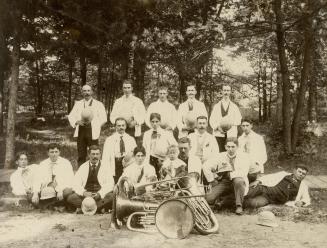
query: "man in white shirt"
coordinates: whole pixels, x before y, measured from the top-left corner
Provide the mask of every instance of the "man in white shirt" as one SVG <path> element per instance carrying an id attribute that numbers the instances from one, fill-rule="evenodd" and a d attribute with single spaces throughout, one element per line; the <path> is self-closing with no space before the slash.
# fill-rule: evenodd
<path id="1" fill-rule="evenodd" d="M 251 161 L 248 155 L 238 150 L 238 143 L 237 139 L 232 139 L 228 138 L 226 142 L 226 152 L 220 153 L 206 161 L 203 166 L 203 171 L 205 176 L 211 187 L 211 191 L 209 191 L 205 197 L 209 204 L 215 204 L 219 205 L 223 201 L 222 197 L 228 195 L 234 196 L 235 201 L 236 209 L 235 213 L 239 215 L 243 213 L 243 201 L 244 197 L 247 193 L 249 184 L 247 176 L 251 163 Z"/>
<path id="2" fill-rule="evenodd" d="M 257 208 L 262 207 L 268 204 L 285 204 L 289 206 L 298 207 L 304 207 L 310 205 L 310 197 L 308 187 L 303 180 L 307 174 L 308 170 L 304 165 L 300 164 L 294 168 L 293 174 L 284 171 L 260 177 L 257 181 L 253 182 L 247 195 L 244 203 L 245 207 L 253 208 Z"/>
<path id="3" fill-rule="evenodd" d="M 176 125 L 176 120 L 177 112 L 175 106 L 169 102 L 167 98 L 168 94 L 168 88 L 164 86 L 160 86 L 158 90 L 159 99 L 157 101 L 150 104 L 147 110 L 146 117 L 145 121 L 146 121 L 147 126 L 151 128 L 150 117 L 151 113 L 159 113 L 161 117 L 161 125 L 160 123 L 161 128 L 166 130 L 168 131 L 172 131 L 175 129 Z"/>
<path id="4" fill-rule="evenodd" d="M 119 116 L 115 121 L 116 132 L 107 138 L 106 138 L 103 149 L 102 163 L 110 168 L 111 175 L 113 175 L 116 184 L 123 172 L 123 160 L 126 154 L 132 153 L 136 146 L 136 142 L 134 138 L 128 134 L 126 132 L 127 123 L 125 119 Z"/>
<path id="5" fill-rule="evenodd" d="M 197 172 L 200 176 L 202 172 L 202 164 L 200 158 L 192 154 L 190 154 L 191 146 L 191 142 L 189 138 L 187 137 L 183 137 L 178 140 L 179 154 L 178 158 L 183 161 L 186 165 L 186 169 L 188 173 L 193 172 Z"/>
<path id="6" fill-rule="evenodd" d="M 228 85 L 224 85 L 222 89 L 223 96 L 222 100 L 217 103 L 213 108 L 209 121 L 209 123 L 213 130 L 213 135 L 216 137 L 220 152 L 225 152 L 225 143 L 227 138 L 237 138 L 237 126 L 240 125 L 242 117 L 239 109 L 237 105 L 230 100 L 231 91 L 231 87 Z M 231 128 L 227 127 L 227 131 L 221 124 L 223 123 L 228 123 Z"/>
<path id="7" fill-rule="evenodd" d="M 207 111 L 203 102 L 198 101 L 195 97 L 196 93 L 197 93 L 195 85 L 191 85 L 187 86 L 186 94 L 188 99 L 185 102 L 181 103 L 178 109 L 177 114 L 177 126 L 179 130 L 179 138 L 187 136 L 190 133 L 194 132 L 194 130 L 196 126 L 196 121 L 197 117 L 201 116 L 205 116 L 208 117 Z"/>
<path id="8" fill-rule="evenodd" d="M 194 155 L 199 157 L 202 163 L 203 163 L 211 157 L 216 155 L 220 152 L 219 151 L 218 145 L 216 140 L 215 137 L 207 132 L 208 122 L 208 118 L 205 116 L 199 116 L 197 119 L 197 128 L 194 133 L 189 134 L 189 138 L 191 142 L 191 148 L 190 153 Z"/>
<path id="9" fill-rule="evenodd" d="M 28 165 L 28 160 L 27 153 L 23 151 L 24 152 L 19 152 L 16 157 L 16 163 L 18 167 L 16 171 L 10 176 L 10 184 L 12 189 L 12 193 L 15 195 L 20 196 L 25 196 L 27 195 L 30 199 L 31 198 L 33 191 L 32 189 L 35 178 L 35 177 L 37 170 L 37 166 L 36 164 Z"/>
<path id="10" fill-rule="evenodd" d="M 243 152 L 248 153 L 253 162 L 250 168 L 248 177 L 250 183 L 256 180 L 259 174 L 264 174 L 264 164 L 267 160 L 267 156 L 265 143 L 263 137 L 252 130 L 253 125 L 251 121 L 247 119 L 243 119 L 241 125 L 242 131 L 243 129 L 243 133 L 238 139 L 239 143 L 239 147 Z"/>
<path id="11" fill-rule="evenodd" d="M 132 81 L 128 79 L 123 82 L 123 89 L 124 95 L 116 100 L 113 106 L 112 111 L 110 115 L 110 120 L 112 124 L 115 124 L 116 118 L 121 117 L 125 119 L 127 123 L 127 127 L 126 132 L 133 137 L 137 137 L 141 136 L 141 125 L 144 123 L 146 111 L 142 100 L 132 94 L 133 87 L 132 85 Z"/>
<path id="12" fill-rule="evenodd" d="M 74 176 L 73 168 L 70 162 L 66 159 L 60 156 L 60 145 L 53 143 L 51 143 L 48 148 L 48 154 L 49 158 L 45 159 L 39 164 L 36 178 L 33 185 L 33 190 L 32 203 L 37 206 L 39 205 L 40 199 L 43 190 L 48 190 L 49 187 L 54 189 L 56 193 L 56 196 L 59 201 L 66 200 L 67 196 L 72 193 L 72 184 Z"/>
<path id="13" fill-rule="evenodd" d="M 85 84 L 82 88 L 82 94 L 84 99 L 75 102 L 75 104 L 68 117 L 71 127 L 75 128 L 74 137 L 78 137 L 77 138 L 78 164 L 79 166 L 86 161 L 87 152 L 87 148 L 91 145 L 98 144 L 98 139 L 100 135 L 102 125 L 107 122 L 107 115 L 103 104 L 92 97 L 93 92 L 91 86 Z"/>
<path id="14" fill-rule="evenodd" d="M 76 213 L 80 213 L 80 210 L 82 202 L 85 197 L 92 197 L 95 201 L 97 205 L 97 212 L 100 214 L 103 208 L 106 211 L 112 208 L 113 193 L 114 183 L 113 176 L 108 166 L 101 163 L 101 151 L 99 146 L 94 145 L 89 148 L 88 154 L 89 156 L 89 161 L 87 161 L 79 167 L 75 175 L 74 180 L 74 185 L 73 187 L 74 193 L 68 196 L 67 201 L 70 204 L 77 210 Z"/>

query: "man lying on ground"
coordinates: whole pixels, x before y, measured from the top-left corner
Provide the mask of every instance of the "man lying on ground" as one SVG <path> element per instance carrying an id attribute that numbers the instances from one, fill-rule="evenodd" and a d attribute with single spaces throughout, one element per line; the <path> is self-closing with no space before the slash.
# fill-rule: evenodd
<path id="1" fill-rule="evenodd" d="M 88 197 L 92 197 L 95 201 L 97 205 L 97 212 L 101 212 L 102 209 L 107 210 L 111 209 L 112 204 L 113 194 L 114 181 L 112 173 L 109 166 L 104 165 L 100 160 L 101 156 L 101 152 L 100 147 L 96 145 L 89 146 L 89 160 L 80 166 L 75 175 L 74 180 L 74 185 L 73 187 L 74 193 L 67 197 L 67 202 L 72 205 L 76 209 L 76 213 L 81 213 L 81 205 L 84 198 Z"/>
<path id="2" fill-rule="evenodd" d="M 18 153 L 16 157 L 16 165 L 18 166 L 16 171 L 10 176 L 10 184 L 12 189 L 12 193 L 17 196 L 22 196 L 31 195 L 33 191 L 32 192 L 33 183 L 35 179 L 35 172 L 37 169 L 37 165 L 35 164 L 28 165 L 28 157 L 26 152 L 22 151 L 23 152 Z"/>
<path id="3" fill-rule="evenodd" d="M 67 196 L 72 193 L 72 183 L 74 176 L 73 168 L 70 162 L 66 159 L 60 156 L 60 146 L 55 143 L 51 143 L 48 147 L 48 158 L 41 162 L 37 169 L 37 175 L 34 182 L 33 187 L 33 191 L 32 202 L 35 206 L 39 206 L 39 205 L 43 200 L 47 200 L 53 198 L 57 198 L 58 201 L 66 200 Z"/>
<path id="4" fill-rule="evenodd" d="M 288 173 L 284 171 L 260 177 L 260 178 L 251 184 L 251 187 L 246 197 L 245 206 L 251 208 L 257 208 L 265 206 L 269 204 L 285 204 L 289 206 L 304 207 L 310 205 L 310 198 L 308 190 L 308 187 L 303 180 L 307 174 L 308 170 L 304 165 L 300 164 L 294 168 L 293 173 Z"/>

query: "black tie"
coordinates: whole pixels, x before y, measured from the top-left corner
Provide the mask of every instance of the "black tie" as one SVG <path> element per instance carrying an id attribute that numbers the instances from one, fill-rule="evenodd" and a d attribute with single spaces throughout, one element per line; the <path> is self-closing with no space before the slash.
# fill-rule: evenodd
<path id="1" fill-rule="evenodd" d="M 188 104 L 189 110 L 190 111 L 194 110 L 193 109 L 193 102 L 190 101 Z"/>
<path id="2" fill-rule="evenodd" d="M 122 156 L 123 156 L 123 155 L 125 152 L 125 146 L 123 138 L 123 136 L 121 136 L 120 139 L 120 152 Z"/>
<path id="3" fill-rule="evenodd" d="M 137 180 L 137 184 L 138 183 L 141 181 L 144 174 L 144 168 L 141 169 L 141 174 L 139 176 Z"/>

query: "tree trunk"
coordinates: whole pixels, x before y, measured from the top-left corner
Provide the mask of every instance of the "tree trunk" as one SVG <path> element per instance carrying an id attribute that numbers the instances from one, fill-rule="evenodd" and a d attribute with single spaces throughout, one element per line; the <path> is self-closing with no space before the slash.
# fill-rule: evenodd
<path id="1" fill-rule="evenodd" d="M 16 113 L 17 97 L 17 93 L 19 77 L 20 53 L 20 36 L 19 38 L 20 30 L 19 32 L 20 26 L 20 21 L 21 15 L 17 7 L 16 0 L 12 6 L 12 17 L 14 38 L 13 39 L 12 61 L 11 72 L 11 82 L 9 85 L 9 94 L 8 115 L 6 133 L 6 144 L 5 163 L 4 168 L 10 168 L 14 162 L 15 142 L 15 133 Z"/>
<path id="2" fill-rule="evenodd" d="M 262 108 L 261 93 L 260 75 L 260 74 L 259 72 L 257 79 L 258 96 L 258 116 L 259 122 L 262 122 Z"/>
<path id="3" fill-rule="evenodd" d="M 285 32 L 283 27 L 284 17 L 282 11 L 282 0 L 274 0 L 274 9 L 276 21 L 276 37 L 277 35 L 276 43 L 278 51 L 280 68 L 281 73 L 282 87 L 283 92 L 282 99 L 283 132 L 284 150 L 286 154 L 292 154 L 291 137 L 291 121 L 290 90 L 291 85 L 289 76 L 289 72 L 286 54 L 285 45 Z"/>
<path id="4" fill-rule="evenodd" d="M 266 69 L 268 68 L 264 67 L 263 70 L 264 70 L 263 74 L 262 87 L 262 91 L 263 95 L 262 93 L 263 103 L 263 118 L 262 116 L 263 122 L 265 122 L 267 121 L 268 114 L 267 112 L 268 107 L 267 100 L 267 74 Z"/>
<path id="5" fill-rule="evenodd" d="M 102 85 L 102 78 L 103 62 L 103 50 L 102 52 L 103 46 L 100 46 L 99 51 L 99 56 L 97 76 L 97 97 L 100 102 L 102 99 L 103 86 Z"/>
<path id="6" fill-rule="evenodd" d="M 69 66 L 68 71 L 68 94 L 67 99 L 68 97 L 67 108 L 67 113 L 69 114 L 72 108 L 72 93 L 73 77 L 73 71 L 75 62 L 73 58 L 71 58 L 71 59 L 68 66 Z"/>
<path id="7" fill-rule="evenodd" d="M 142 99 L 144 99 L 145 78 L 146 64 L 147 66 L 146 60 L 147 62 L 146 53 L 143 51 L 138 50 L 134 52 L 134 68 L 133 73 L 134 71 L 134 85 L 135 85 L 134 89 L 135 95 Z"/>
<path id="8" fill-rule="evenodd" d="M 3 126 L 4 118 L 3 114 L 4 110 L 4 90 L 5 70 L 5 65 L 6 51 L 5 38 L 3 32 L 2 25 L 3 27 L 3 20 L 0 16 L 1 20 L 0 18 L 0 136 L 4 135 L 3 134 L 4 124 Z"/>
<path id="9" fill-rule="evenodd" d="M 311 48 L 313 42 L 312 35 L 313 37 L 312 30 L 312 17 L 307 16 L 305 20 L 304 38 L 303 57 L 303 63 L 301 73 L 300 84 L 297 97 L 297 103 L 294 115 L 292 126 L 292 150 L 295 151 L 298 139 L 301 121 L 302 116 L 305 104 L 305 95 L 307 90 L 308 82 L 308 78 L 310 69 L 312 49 Z"/>
<path id="10" fill-rule="evenodd" d="M 274 119 L 275 119 L 275 126 L 280 127 L 282 124 L 282 107 L 283 89 L 281 79 L 281 75 L 279 67 L 280 67 L 278 62 L 277 65 L 276 81 L 277 93 L 276 106 L 276 110 L 275 115 L 276 115 Z"/>
<path id="11" fill-rule="evenodd" d="M 41 79 L 40 78 L 40 65 L 38 60 L 37 59 L 35 63 L 36 77 L 36 92 L 37 98 L 36 111 L 36 115 L 39 116 L 42 114 L 43 108 L 43 83 Z"/>
<path id="12" fill-rule="evenodd" d="M 84 86 L 86 84 L 87 74 L 87 66 L 86 57 L 84 51 L 80 51 L 80 74 L 81 82 L 81 86 Z"/>

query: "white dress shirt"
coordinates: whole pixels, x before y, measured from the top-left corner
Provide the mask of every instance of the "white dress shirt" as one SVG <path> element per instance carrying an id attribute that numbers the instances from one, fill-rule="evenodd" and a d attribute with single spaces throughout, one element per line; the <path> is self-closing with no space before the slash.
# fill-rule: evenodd
<path id="1" fill-rule="evenodd" d="M 242 117 L 239 109 L 237 105 L 231 101 L 227 101 L 227 103 L 224 99 L 220 101 L 213 107 L 213 108 L 209 121 L 210 126 L 212 127 L 214 136 L 220 137 L 224 137 L 226 135 L 218 130 L 217 129 L 220 125 L 222 118 L 229 118 L 229 121 L 230 119 L 232 125 L 231 129 L 227 131 L 227 137 L 237 137 L 237 126 L 241 124 L 241 121 Z M 228 114 L 224 117 L 222 117 L 221 108 L 222 103 L 225 111 L 229 104 Z"/>
<path id="2" fill-rule="evenodd" d="M 177 112 L 175 106 L 168 101 L 163 102 L 158 99 L 157 101 L 150 104 L 147 110 L 146 117 L 145 121 L 148 127 L 151 128 L 150 119 L 151 112 L 152 113 L 156 113 L 160 114 L 161 118 L 161 123 L 162 125 L 166 125 L 172 129 L 176 128 L 176 120 Z"/>
<path id="3" fill-rule="evenodd" d="M 134 186 L 140 185 L 152 182 L 154 180 L 152 179 L 157 179 L 155 169 L 153 166 L 147 163 L 146 162 L 141 165 L 139 165 L 134 162 L 134 163 L 130 165 L 125 168 L 121 177 L 126 177 L 130 179 Z M 142 176 L 142 172 L 143 170 L 143 174 Z"/>
<path id="4" fill-rule="evenodd" d="M 238 139 L 239 145 L 239 149 L 244 152 L 249 154 L 249 155 L 253 162 L 251 167 L 250 168 L 249 173 L 255 173 L 259 172 L 264 173 L 264 164 L 267 160 L 267 156 L 265 143 L 263 137 L 260 135 L 251 130 L 249 134 L 247 136 L 244 132 Z"/>
<path id="5" fill-rule="evenodd" d="M 26 195 L 28 191 L 29 192 L 32 193 L 33 191 L 33 186 L 37 170 L 38 165 L 36 164 L 32 164 L 30 165 L 29 165 L 25 168 L 18 167 L 16 171 L 10 176 L 10 184 L 12 189 L 12 193 L 15 195 Z"/>
<path id="6" fill-rule="evenodd" d="M 193 115 L 195 119 L 195 122 L 197 117 L 202 116 L 208 117 L 207 111 L 203 102 L 193 99 L 192 100 L 188 99 L 188 100 L 180 104 L 180 105 L 177 112 L 177 126 L 181 135 L 180 137 L 188 135 L 182 134 L 182 129 L 183 129 L 187 128 L 186 123 L 186 118 L 189 113 L 189 112 L 193 112 Z M 192 102 L 193 108 L 194 109 L 190 111 L 189 108 L 189 103 Z"/>
<path id="7" fill-rule="evenodd" d="M 131 136 L 129 134 L 125 133 L 122 135 L 117 132 L 106 138 L 103 148 L 102 159 L 102 164 L 109 167 L 110 171 L 113 176 L 115 176 L 115 158 L 124 156 L 128 153 L 134 152 L 133 151 L 136 146 L 136 142 L 135 139 Z M 120 153 L 120 145 L 121 135 L 123 138 L 125 149 L 125 153 L 123 154 Z"/>
<path id="8" fill-rule="evenodd" d="M 146 111 L 142 100 L 137 97 L 136 98 L 133 94 L 128 97 L 127 98 L 124 94 L 123 96 L 117 99 L 114 104 L 113 107 L 112 111 L 110 115 L 110 120 L 113 125 L 118 117 L 120 117 L 124 118 L 127 121 L 131 119 L 132 118 L 135 120 L 136 124 L 140 125 L 144 123 Z"/>
<path id="9" fill-rule="evenodd" d="M 188 135 L 188 137 L 191 141 L 191 145 L 190 154 L 196 155 L 197 156 L 201 159 L 202 163 L 204 162 L 211 157 L 219 153 L 219 148 L 216 140 L 215 137 L 207 132 L 202 133 L 201 135 L 196 129 L 195 132 Z"/>
<path id="10" fill-rule="evenodd" d="M 45 187 L 50 183 L 53 182 L 55 187 L 56 192 L 62 192 L 66 188 L 72 188 L 72 184 L 74 176 L 73 168 L 70 162 L 66 159 L 59 156 L 56 162 L 52 162 L 49 158 L 44 160 L 39 164 L 36 178 L 35 182 L 33 186 L 33 192 L 38 193 Z"/>
<path id="11" fill-rule="evenodd" d="M 89 108 L 91 109 L 93 114 L 93 118 L 91 122 L 92 132 L 92 139 L 95 140 L 99 138 L 101 130 L 101 126 L 107 122 L 107 116 L 104 105 L 99 101 L 96 100 L 92 98 L 88 102 L 83 99 L 79 101 L 76 101 L 73 108 L 68 116 L 68 119 L 70 124 L 74 129 L 75 127 L 74 137 L 78 136 L 79 125 L 76 126 L 76 122 L 80 120 L 81 120 L 81 114 L 84 108 Z M 92 102 L 91 107 L 90 104 L 91 100 Z"/>

